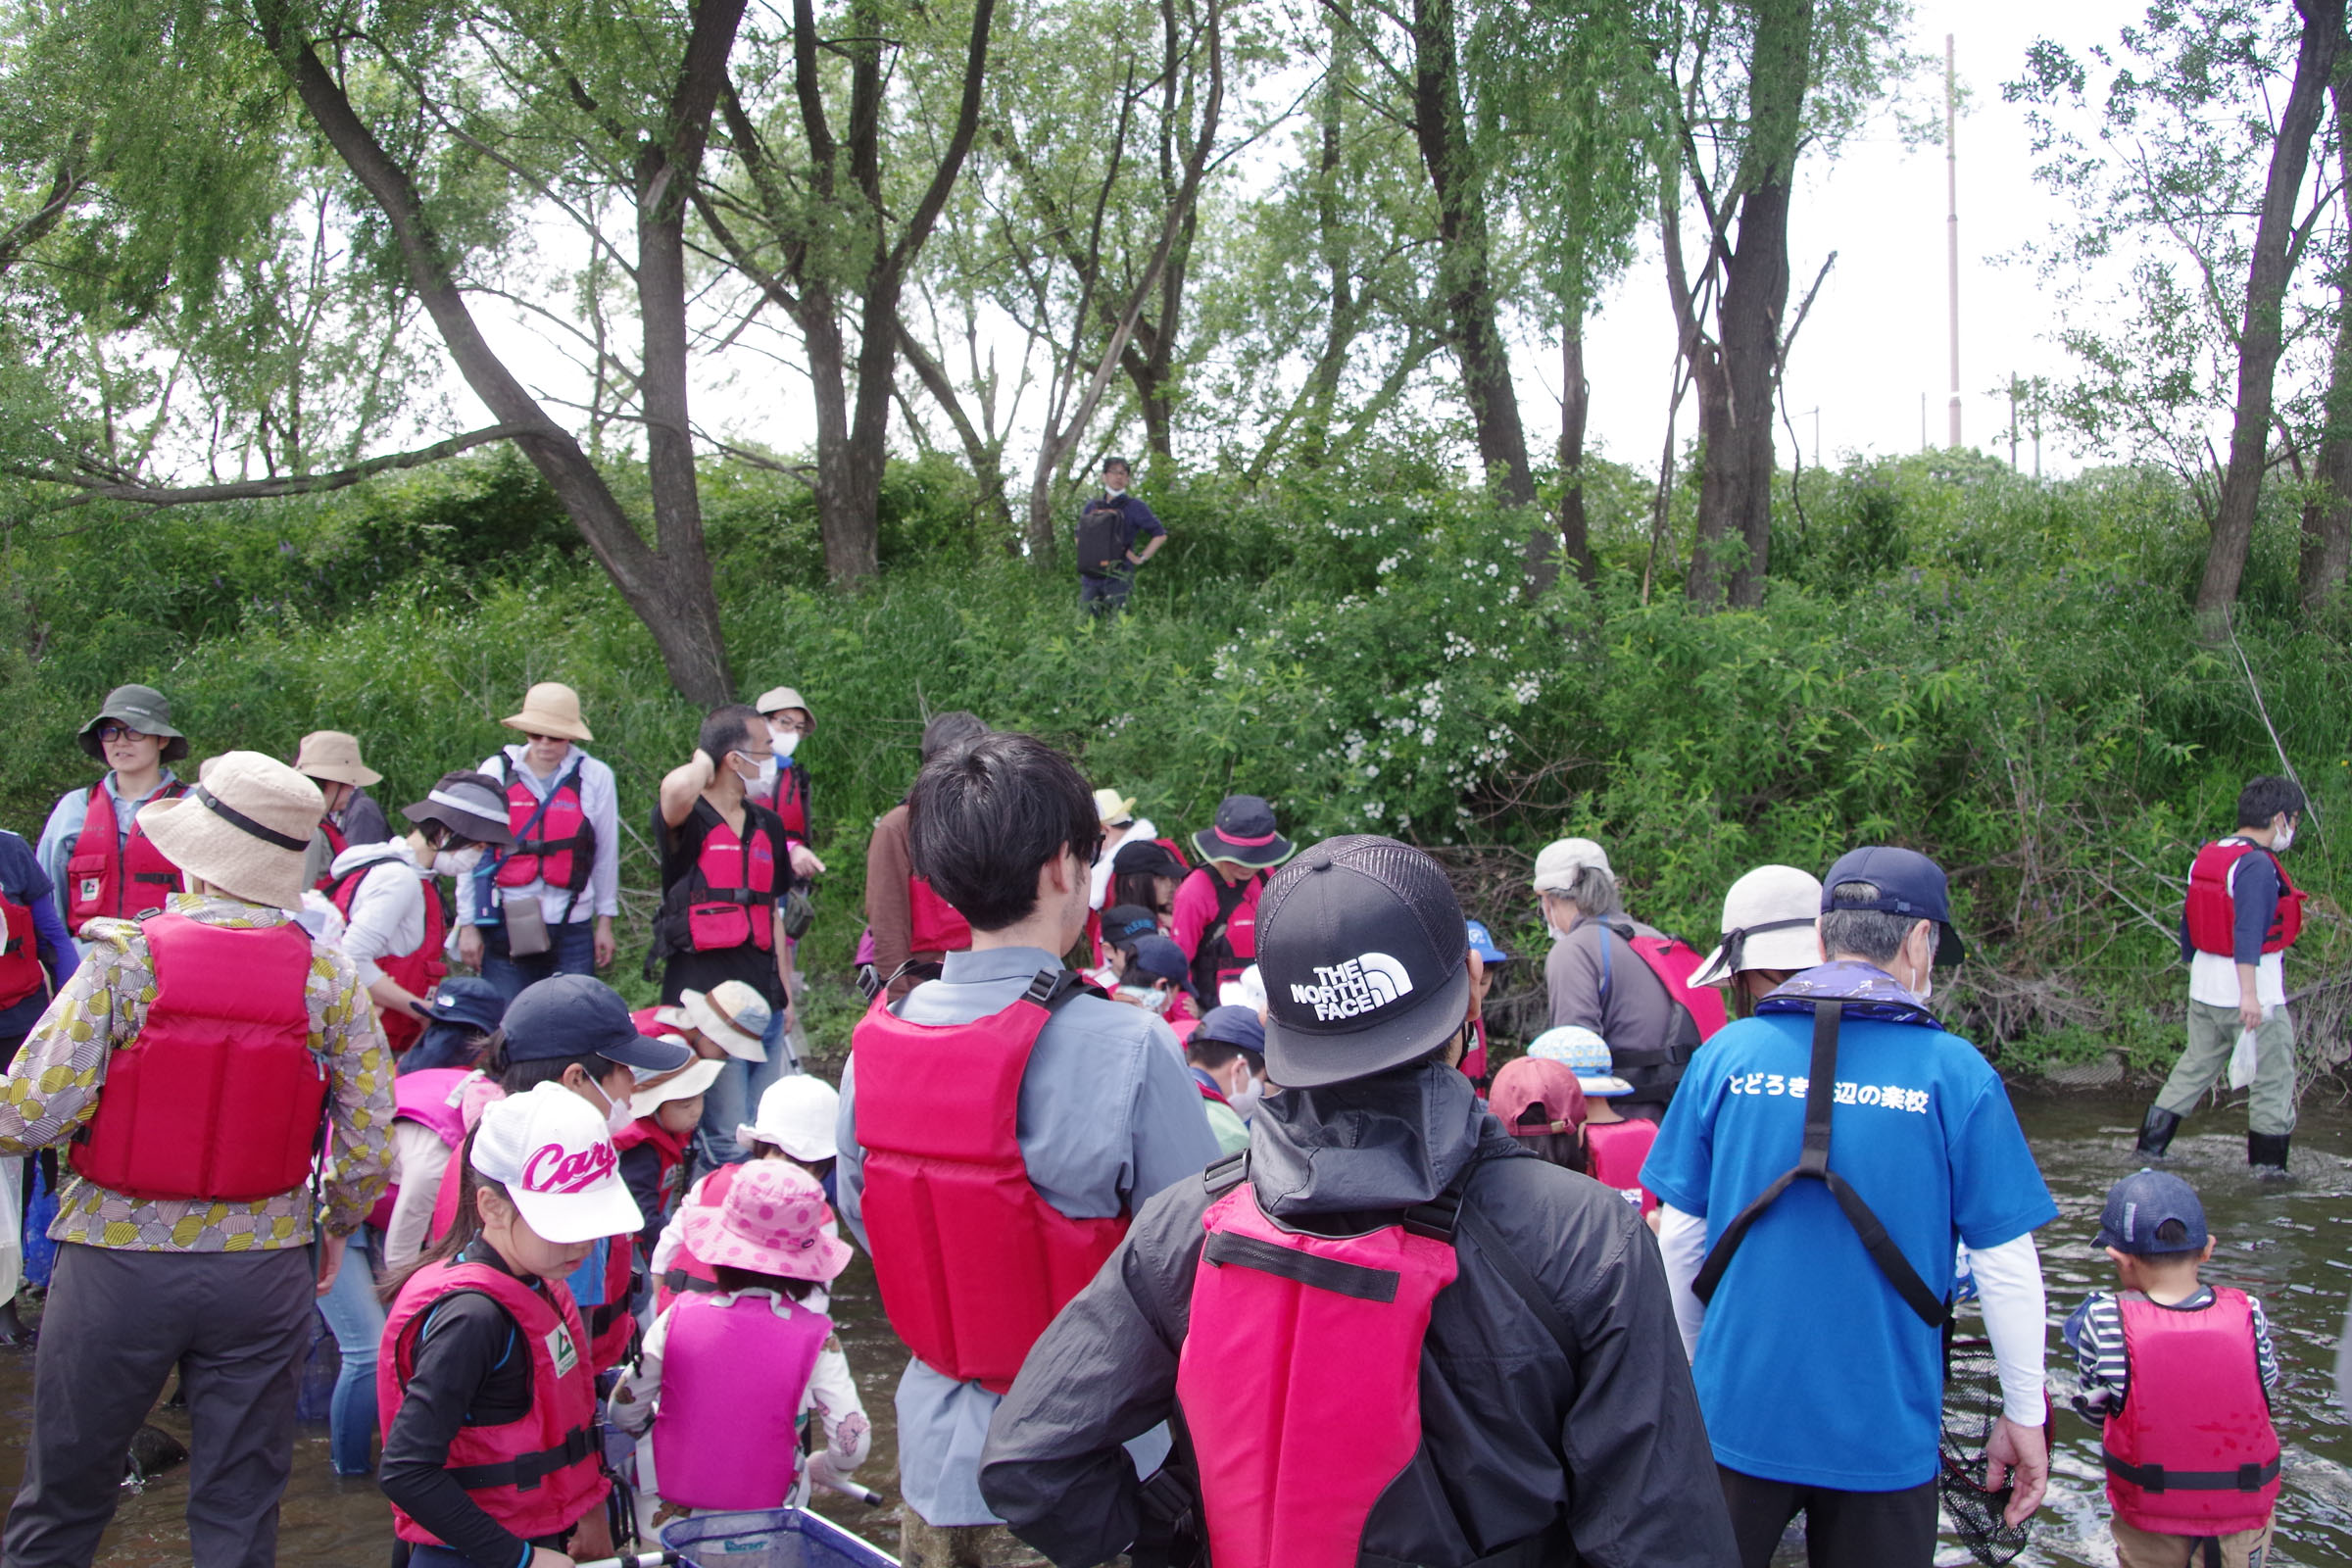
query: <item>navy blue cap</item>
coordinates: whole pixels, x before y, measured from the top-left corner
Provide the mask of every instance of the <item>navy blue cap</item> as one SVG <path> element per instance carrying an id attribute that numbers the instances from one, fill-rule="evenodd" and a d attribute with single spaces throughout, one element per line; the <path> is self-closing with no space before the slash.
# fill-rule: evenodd
<path id="1" fill-rule="evenodd" d="M 1157 917 L 1151 910 L 1139 906 L 1121 905 L 1106 909 L 1102 916 L 1101 928 L 1103 941 L 1113 947 L 1129 944 L 1139 938 L 1158 933 Z"/>
<path id="2" fill-rule="evenodd" d="M 1934 964 L 1943 968 L 1958 964 L 1965 956 L 1965 948 L 1951 920 L 1946 874 L 1932 860 L 1915 851 L 1889 846 L 1870 846 L 1851 851 L 1838 858 L 1822 880 L 1822 913 L 1842 909 L 1867 909 L 1936 922 L 1940 930 Z M 1837 901 L 1833 890 L 1839 885 L 1856 882 L 1877 885 L 1881 896 L 1868 902 Z"/>
<path id="3" fill-rule="evenodd" d="M 1169 938 L 1154 934 L 1136 939 L 1134 966 L 1144 972 L 1184 986 L 1189 976 L 1190 965 L 1181 949 Z"/>
<path id="4" fill-rule="evenodd" d="M 489 982 L 472 976 L 451 976 L 442 980 L 436 988 L 432 1000 L 432 1022 L 462 1025 L 486 1034 L 499 1028 L 508 1004 L 505 994 Z"/>
<path id="5" fill-rule="evenodd" d="M 503 1021 L 509 1061 L 571 1057 L 594 1053 L 633 1068 L 666 1072 L 686 1065 L 694 1054 L 683 1043 L 652 1039 L 639 1033 L 626 1004 L 616 991 L 588 974 L 562 974 L 533 983 L 520 992 L 507 1007 Z"/>
<path id="6" fill-rule="evenodd" d="M 1478 955 L 1484 963 L 1491 964 L 1508 961 L 1511 956 L 1497 946 L 1488 928 L 1482 921 L 1472 919 L 1464 921 L 1469 950 Z"/>
<path id="7" fill-rule="evenodd" d="M 2096 1243 L 2133 1255 L 2150 1256 L 2201 1251 L 2210 1238 L 2200 1200 L 2189 1183 L 2172 1173 L 2143 1168 L 2114 1184 L 2106 1198 Z M 2178 1221 L 2185 1233 L 2184 1239 L 2172 1242 L 2158 1241 L 2158 1229 L 2169 1221 Z"/>
<path id="8" fill-rule="evenodd" d="M 1238 1005 L 1220 1005 L 1209 1010 L 1200 1020 L 1187 1044 L 1215 1042 L 1243 1049 L 1263 1055 L 1265 1039 L 1263 1023 L 1254 1008 Z"/>

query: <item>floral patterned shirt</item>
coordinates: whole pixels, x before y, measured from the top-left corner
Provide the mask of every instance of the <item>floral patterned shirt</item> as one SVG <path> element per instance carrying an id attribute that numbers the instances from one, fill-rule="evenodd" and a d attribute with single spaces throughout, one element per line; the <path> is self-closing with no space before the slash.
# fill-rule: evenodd
<path id="1" fill-rule="evenodd" d="M 138 922 L 99 918 L 84 925 L 87 956 L 29 1035 L 0 1084 L 0 1158 L 67 1143 L 95 1114 L 112 1051 L 137 1037 L 159 989 L 148 943 Z M 346 1234 L 359 1227 L 385 1183 L 393 1109 L 393 1064 L 353 964 L 339 950 L 315 940 L 305 989 L 311 1019 L 310 1049 L 324 1058 L 329 1075 L 330 1155 L 321 1176 L 324 1224 L 331 1234 Z M 307 1187 L 254 1201 L 133 1199 L 73 1174 L 65 1181 L 51 1239 L 118 1250 L 153 1251 L 233 1251 L 306 1247 L 313 1237 L 312 1200 Z M 167 910 L 211 926 L 249 929 L 284 924 L 287 912 L 215 893 L 171 895 Z"/>

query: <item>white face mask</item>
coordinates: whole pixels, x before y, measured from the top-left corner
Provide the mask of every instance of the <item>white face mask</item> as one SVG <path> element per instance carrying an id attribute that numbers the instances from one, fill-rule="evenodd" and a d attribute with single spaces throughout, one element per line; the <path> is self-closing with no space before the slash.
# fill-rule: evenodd
<path id="1" fill-rule="evenodd" d="M 436 874 L 447 875 L 461 880 L 476 871 L 484 851 L 480 845 L 468 845 L 463 850 L 437 852 L 431 867 Z"/>
<path id="2" fill-rule="evenodd" d="M 1250 1074 L 1247 1079 L 1245 1087 L 1227 1096 L 1229 1106 L 1246 1121 L 1250 1118 L 1263 1097 L 1263 1079 Z"/>
<path id="3" fill-rule="evenodd" d="M 1162 989 L 1122 985 L 1116 990 L 1117 999 L 1135 1004 L 1154 1013 L 1162 1013 L 1167 1009 L 1173 993 Z"/>
<path id="4" fill-rule="evenodd" d="M 795 728 L 771 724 L 771 743 L 776 759 L 789 759 L 794 753 L 801 738 L 801 731 Z"/>
<path id="5" fill-rule="evenodd" d="M 599 1098 L 606 1100 L 606 1113 L 609 1132 L 615 1137 L 633 1122 L 630 1100 L 613 1101 L 607 1097 L 600 1084 L 591 1079 L 591 1085 L 595 1088 Z"/>
<path id="6" fill-rule="evenodd" d="M 2292 822 L 2283 822 L 2278 831 L 2274 839 L 2272 847 L 2275 852 L 2282 852 L 2291 847 L 2295 836 L 2295 830 Z"/>

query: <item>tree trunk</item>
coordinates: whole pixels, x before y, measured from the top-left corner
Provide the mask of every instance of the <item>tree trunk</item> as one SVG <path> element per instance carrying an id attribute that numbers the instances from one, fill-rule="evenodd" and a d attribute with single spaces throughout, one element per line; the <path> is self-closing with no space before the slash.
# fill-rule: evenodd
<path id="1" fill-rule="evenodd" d="M 593 462 L 569 432 L 557 424 L 492 350 L 470 315 L 440 236 L 430 222 L 414 177 L 377 140 L 307 39 L 294 30 L 282 0 L 258 0 L 257 19 L 265 40 L 318 129 L 387 218 L 408 274 L 460 372 L 500 423 L 521 428 L 514 442 L 552 488 L 618 590 L 653 637 L 674 688 L 698 705 L 714 706 L 733 697 L 719 614 L 707 560 L 699 547 L 699 508 L 670 509 L 671 528 L 694 530 L 697 547 L 676 556 L 648 547 Z M 697 20 L 715 26 L 728 0 L 713 0 L 711 13 Z M 672 416 L 683 425 L 683 377 Z"/>
<path id="2" fill-rule="evenodd" d="M 1768 568 L 1773 466 L 1772 410 L 1778 379 L 1782 320 L 1788 291 L 1788 226 L 1795 161 L 1800 142 L 1814 25 L 1813 0 L 1764 0 L 1757 8 L 1756 32 L 1749 64 L 1749 129 L 1740 171 L 1739 236 L 1728 262 L 1718 317 L 1719 372 L 1697 374 L 1704 462 L 1689 599 L 1705 607 L 1717 604 L 1728 573 L 1730 603 L 1742 609 L 1761 605 Z M 1744 543 L 1744 559 L 1731 564 L 1726 542 L 1736 535 Z"/>
<path id="3" fill-rule="evenodd" d="M 1564 329 L 1562 347 L 1563 391 L 1560 459 L 1562 481 L 1559 526 L 1562 555 L 1585 584 L 1597 581 L 1597 564 L 1591 549 L 1582 469 L 1590 406 L 1590 386 L 1585 374 L 1581 320 Z"/>
<path id="4" fill-rule="evenodd" d="M 2345 0 L 2301 0 L 2304 27 L 2292 85 L 2278 122 L 2249 269 L 2244 317 L 2239 341 L 2236 409 L 2229 458 L 2208 556 L 2194 605 L 2207 637 L 2223 638 L 2240 585 L 2253 529 L 2273 417 L 2275 372 L 2282 351 L 2282 304 L 2294 263 L 2291 251 L 2298 198 L 2328 88 L 2343 40 Z"/>
<path id="5" fill-rule="evenodd" d="M 2323 490 L 2304 505 L 2299 570 L 2299 598 L 2305 612 L 2318 613 L 2342 588 L 2352 564 L 2352 276 L 2338 275 L 2336 336 L 2316 470 Z M 2342 84 L 2330 83 L 2337 127 L 2339 163 L 2343 176 L 2352 177 L 2352 121 L 2347 118 L 2347 94 Z"/>
<path id="6" fill-rule="evenodd" d="M 1498 501 L 1509 507 L 1533 506 L 1535 494 L 1507 347 L 1498 326 L 1498 305 L 1492 275 L 1489 225 L 1477 157 L 1463 106 L 1457 52 L 1457 15 L 1454 0 L 1413 0 L 1414 133 L 1438 206 L 1442 291 L 1446 303 L 1448 344 L 1458 361 L 1487 482 Z"/>

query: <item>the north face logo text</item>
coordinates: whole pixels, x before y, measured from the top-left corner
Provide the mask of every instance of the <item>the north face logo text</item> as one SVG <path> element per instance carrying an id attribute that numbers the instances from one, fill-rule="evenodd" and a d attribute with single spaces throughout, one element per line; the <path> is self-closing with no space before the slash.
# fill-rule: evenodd
<path id="1" fill-rule="evenodd" d="M 1318 1021 L 1341 1021 L 1366 1013 L 1413 992 L 1413 983 L 1403 964 L 1387 954 L 1372 952 L 1337 965 L 1316 966 L 1317 984 L 1294 983 L 1291 989 L 1295 1003 L 1313 1006 Z"/>

